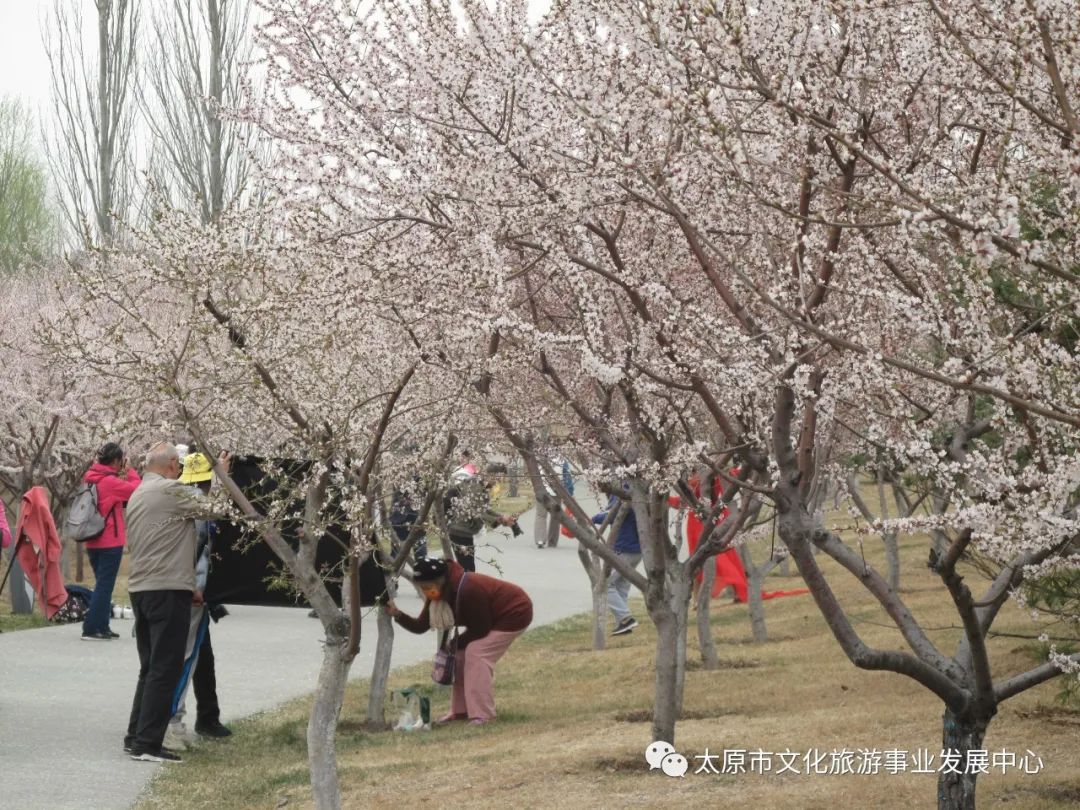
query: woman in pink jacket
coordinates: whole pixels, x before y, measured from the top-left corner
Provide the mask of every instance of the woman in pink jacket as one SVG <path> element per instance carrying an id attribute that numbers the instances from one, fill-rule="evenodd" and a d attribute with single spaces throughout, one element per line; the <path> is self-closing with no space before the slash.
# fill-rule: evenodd
<path id="1" fill-rule="evenodd" d="M 109 628 L 112 595 L 126 542 L 124 507 L 141 480 L 136 471 L 130 468 L 123 450 L 119 444 L 111 442 L 104 445 L 98 453 L 97 460 L 84 475 L 84 482 L 97 485 L 98 508 L 105 520 L 105 529 L 99 537 L 85 544 L 95 579 L 95 585 L 90 605 L 83 623 L 82 640 L 110 640 L 119 636 Z"/>

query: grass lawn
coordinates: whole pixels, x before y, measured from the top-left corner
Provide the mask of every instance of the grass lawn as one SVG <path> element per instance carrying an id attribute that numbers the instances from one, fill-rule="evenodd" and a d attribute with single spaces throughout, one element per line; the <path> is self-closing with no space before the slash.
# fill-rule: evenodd
<path id="1" fill-rule="evenodd" d="M 39 628 L 49 626 L 49 624 L 36 609 L 32 614 L 24 615 L 12 615 L 10 602 L 8 598 L 7 587 L 0 602 L 0 632 L 5 632 Z"/>
<path id="2" fill-rule="evenodd" d="M 941 704 L 923 688 L 899 675 L 859 671 L 846 660 L 808 595 L 767 601 L 770 643 L 753 645 L 745 606 L 714 602 L 713 628 L 723 665 L 717 672 L 701 670 L 693 628 L 683 718 L 677 729 L 677 748 L 690 760 L 690 770 L 682 780 L 648 771 L 643 755 L 649 740 L 654 636 L 640 601 L 635 609 L 643 625 L 631 635 L 613 639 L 607 651 L 591 652 L 586 616 L 530 631 L 511 648 L 497 670 L 498 722 L 480 729 L 455 724 L 428 732 L 365 732 L 362 727 L 367 688 L 364 682 L 349 686 L 341 719 L 339 761 L 345 808 L 391 807 L 414 803 L 444 807 L 523 808 L 743 806 L 766 808 L 919 808 L 935 806 L 936 777 L 912 773 L 865 775 L 696 775 L 706 748 L 714 755 L 726 748 L 783 752 L 903 749 L 941 751 Z M 180 766 L 163 769 L 139 808 L 310 808 L 305 747 L 307 701 L 299 700 L 266 714 L 237 723 L 230 741 L 203 744 Z M 992 724 L 985 745 L 990 751 L 1036 752 L 1045 764 L 1040 774 L 982 775 L 979 781 L 979 806 L 1039 809 L 1080 807 L 1080 712 L 1056 704 L 1057 683 L 1051 683 L 1005 703 Z M 943 588 L 925 569 L 926 543 L 911 538 L 904 546 L 903 590 L 910 607 L 935 639 L 952 650 L 956 622 L 942 601 Z M 854 580 L 820 558 L 860 632 L 869 643 L 889 648 L 902 646 L 898 635 Z M 1030 642 L 997 636 L 989 641 L 997 674 L 1006 675 L 1033 664 Z M 431 693 L 433 717 L 448 710 L 449 688 L 431 686 L 427 664 L 394 672 L 391 688 L 420 684 Z M 1009 604 L 998 623 L 998 631 L 1026 632 L 1023 612 Z M 774 577 L 768 588 L 797 588 L 797 578 Z M 882 562 L 875 543 L 866 543 L 866 557 L 875 564 Z"/>

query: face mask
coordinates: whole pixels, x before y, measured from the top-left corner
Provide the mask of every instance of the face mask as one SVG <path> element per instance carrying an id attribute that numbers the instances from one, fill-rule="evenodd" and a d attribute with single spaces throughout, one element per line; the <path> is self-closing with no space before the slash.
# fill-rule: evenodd
<path id="1" fill-rule="evenodd" d="M 427 599 L 434 601 L 439 601 L 441 598 L 441 590 L 439 586 L 434 585 L 432 586 L 424 586 L 420 588 L 422 595 Z"/>

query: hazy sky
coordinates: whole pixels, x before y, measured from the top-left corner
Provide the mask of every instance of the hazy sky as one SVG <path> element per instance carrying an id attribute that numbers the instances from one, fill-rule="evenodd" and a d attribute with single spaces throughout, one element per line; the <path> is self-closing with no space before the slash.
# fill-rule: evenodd
<path id="1" fill-rule="evenodd" d="M 0 96 L 18 96 L 29 102 L 42 113 L 49 113 L 50 84 L 49 67 L 41 32 L 40 21 L 55 0 L 0 0 Z M 536 19 L 550 4 L 550 0 L 530 0 L 530 16 Z M 61 0 L 65 2 L 82 3 L 90 11 L 93 7 L 91 0 Z M 144 5 L 152 0 L 143 0 Z"/>
<path id="2" fill-rule="evenodd" d="M 50 0 L 0 0 L 0 96 L 19 96 L 46 112 L 50 90 L 49 68 L 39 28 L 39 17 L 50 5 Z"/>

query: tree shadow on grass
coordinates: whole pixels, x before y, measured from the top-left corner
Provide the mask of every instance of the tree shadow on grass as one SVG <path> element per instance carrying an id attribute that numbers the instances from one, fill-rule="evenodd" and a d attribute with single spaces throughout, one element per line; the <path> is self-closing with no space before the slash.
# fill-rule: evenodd
<path id="1" fill-rule="evenodd" d="M 584 770 L 591 771 L 601 771 L 611 773 L 645 773 L 648 767 L 642 754 L 641 756 L 603 757 L 599 758 L 592 763 L 592 767 Z"/>
<path id="2" fill-rule="evenodd" d="M 712 670 L 713 671 L 735 669 L 750 669 L 762 667 L 762 662 L 750 659 L 720 659 Z M 706 670 L 703 662 L 699 659 L 687 660 L 686 671 L 701 671 Z"/>
<path id="3" fill-rule="evenodd" d="M 680 721 L 709 719 L 737 715 L 737 711 L 729 709 L 715 708 L 714 709 L 684 710 L 680 718 Z M 648 709 L 639 709 L 616 713 L 614 717 L 615 721 L 632 723 L 645 722 L 652 722 L 652 711 Z"/>

